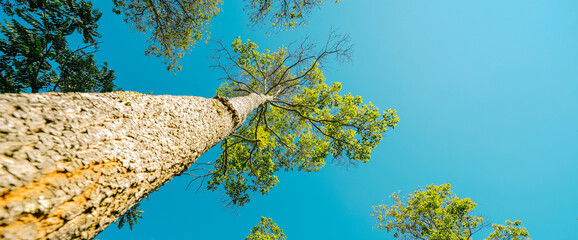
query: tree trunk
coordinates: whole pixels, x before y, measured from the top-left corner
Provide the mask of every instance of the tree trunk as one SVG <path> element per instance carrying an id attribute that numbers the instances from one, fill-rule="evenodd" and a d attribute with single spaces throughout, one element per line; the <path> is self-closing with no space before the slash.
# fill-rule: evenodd
<path id="1" fill-rule="evenodd" d="M 203 153 L 224 139 L 243 123 L 249 113 L 269 99 L 261 95 L 254 94 L 229 100 L 220 96 L 210 99 L 186 96 L 154 96 L 131 92 L 114 92 L 110 93 L 52 93 L 30 94 L 0 94 L 0 239 L 91 239 L 113 222 L 123 213 L 150 193 L 186 170 Z"/>

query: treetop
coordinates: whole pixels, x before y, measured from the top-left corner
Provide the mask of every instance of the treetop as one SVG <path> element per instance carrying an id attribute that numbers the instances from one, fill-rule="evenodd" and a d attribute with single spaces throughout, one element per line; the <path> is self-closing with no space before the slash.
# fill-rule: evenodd
<path id="1" fill-rule="evenodd" d="M 327 84 L 322 69 L 323 64 L 329 56 L 346 58 L 350 50 L 346 36 L 332 34 L 328 41 L 321 50 L 316 53 L 315 46 L 306 42 L 299 43 L 293 48 L 282 47 L 274 52 L 268 50 L 260 51 L 256 43 L 238 38 L 232 42 L 232 52 L 223 45 L 219 52 L 221 57 L 217 57 L 215 67 L 224 71 L 223 83 L 216 93 L 228 97 L 237 97 L 254 93 L 267 95 L 272 97 L 249 115 L 246 122 L 220 146 L 224 150 L 213 165 L 214 169 L 207 175 L 193 175 L 197 177 L 209 177 L 208 188 L 212 190 L 223 188 L 234 204 L 241 205 L 249 202 L 249 192 L 257 192 L 265 194 L 280 181 L 274 172 L 295 170 L 307 172 L 319 171 L 326 163 L 327 158 L 334 159 L 336 163 L 353 164 L 360 162 L 367 162 L 371 156 L 371 152 L 377 145 L 388 127 L 394 127 L 399 120 L 395 110 L 389 109 L 381 113 L 372 103 L 364 103 L 361 97 L 350 94 L 340 95 L 341 84 L 337 82 Z"/>

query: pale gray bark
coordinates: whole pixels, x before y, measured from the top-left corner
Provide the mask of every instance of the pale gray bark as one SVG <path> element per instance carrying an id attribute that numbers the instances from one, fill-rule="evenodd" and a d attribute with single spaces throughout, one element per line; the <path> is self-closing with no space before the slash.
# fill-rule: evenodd
<path id="1" fill-rule="evenodd" d="M 123 213 L 150 193 L 189 168 L 201 154 L 224 139 L 240 126 L 248 114 L 270 98 L 256 94 L 232 99 L 217 97 L 212 99 L 184 96 L 153 96 L 130 92 L 108 93 L 53 93 L 31 94 L 0 94 L 0 239 L 91 239 L 114 221 Z"/>
<path id="2" fill-rule="evenodd" d="M 261 94 L 252 93 L 244 98 L 236 98 L 230 99 L 231 104 L 232 104 L 234 109 L 235 109 L 239 112 L 240 124 L 244 123 L 247 117 L 251 112 L 262 104 L 268 101 L 272 101 L 274 97 Z"/>

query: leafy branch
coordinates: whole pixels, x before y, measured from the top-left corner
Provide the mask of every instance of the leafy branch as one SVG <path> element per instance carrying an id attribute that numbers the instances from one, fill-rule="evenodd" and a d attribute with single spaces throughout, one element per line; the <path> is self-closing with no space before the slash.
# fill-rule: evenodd
<path id="1" fill-rule="evenodd" d="M 307 39 L 281 48 L 274 52 L 267 50 L 260 52 L 256 44 L 248 40 L 244 42 L 239 38 L 233 41 L 231 50 L 221 43 L 213 66 L 224 73 L 224 82 L 217 91 L 218 95 L 229 97 L 243 96 L 252 93 L 268 95 L 270 99 L 261 105 L 247 117 L 248 121 L 227 138 L 226 143 L 221 145 L 223 152 L 213 165 L 214 170 L 205 176 L 209 178 L 207 189 L 216 190 L 222 187 L 235 205 L 243 205 L 250 201 L 249 192 L 258 192 L 266 195 L 279 181 L 274 172 L 282 170 L 317 171 L 325 165 L 325 159 L 330 158 L 337 160 L 347 159 L 349 164 L 369 161 L 371 151 L 382 138 L 382 133 L 389 127 L 394 127 L 399 120 L 394 109 L 382 113 L 371 103 L 364 104 L 361 97 L 349 94 L 340 96 L 341 84 L 337 82 L 327 85 L 321 69 L 329 59 L 350 60 L 351 47 L 348 36 L 331 33 L 327 41 L 319 49 Z"/>
<path id="2" fill-rule="evenodd" d="M 4 25 L 0 26 L 0 31 L 4 37 L 0 39 L 0 92 L 21 92 L 28 88 L 35 93 L 44 90 L 68 92 L 105 92 L 114 90 L 114 71 L 109 69 L 106 62 L 102 65 L 98 65 L 94 59 L 94 53 L 98 50 L 96 41 L 100 36 L 97 31 L 97 22 L 103 14 L 92 8 L 92 4 L 83 0 L 42 0 L 1 0 L 0 4 L 11 19 L 5 21 Z M 69 46 L 68 38 L 75 35 L 82 35 L 83 43 L 74 50 Z"/>

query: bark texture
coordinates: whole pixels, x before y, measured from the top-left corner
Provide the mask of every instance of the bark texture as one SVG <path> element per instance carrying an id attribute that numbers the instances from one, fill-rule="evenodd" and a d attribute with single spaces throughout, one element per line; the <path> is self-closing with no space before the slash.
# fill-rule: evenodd
<path id="1" fill-rule="evenodd" d="M 153 96 L 130 92 L 114 92 L 110 93 L 53 93 L 31 94 L 0 94 L 0 239 L 91 239 L 114 221 L 123 213 L 150 193 L 187 169 L 204 152 L 221 141 L 233 132 L 250 112 L 268 99 L 256 94 L 230 100 L 220 97 L 210 99 L 186 96 Z"/>

